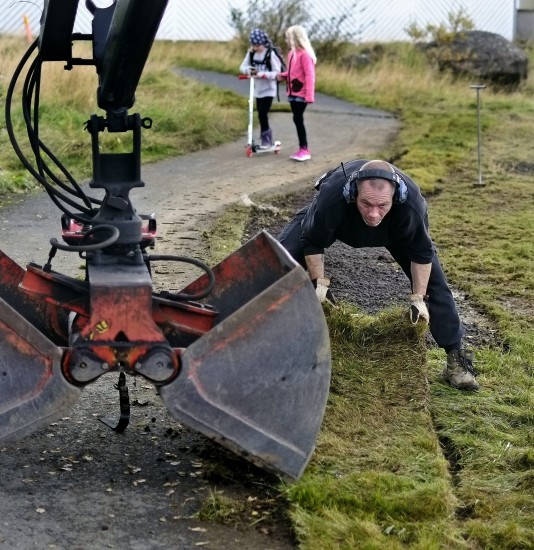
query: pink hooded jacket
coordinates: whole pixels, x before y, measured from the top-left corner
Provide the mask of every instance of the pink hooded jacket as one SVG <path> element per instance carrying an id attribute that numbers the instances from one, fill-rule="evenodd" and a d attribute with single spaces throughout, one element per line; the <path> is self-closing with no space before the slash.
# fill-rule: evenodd
<path id="1" fill-rule="evenodd" d="M 287 95 L 302 97 L 308 103 L 314 103 L 315 79 L 315 65 L 312 58 L 305 50 L 299 49 L 292 49 L 288 55 L 287 71 L 281 73 L 281 76 L 286 78 L 286 85 Z"/>

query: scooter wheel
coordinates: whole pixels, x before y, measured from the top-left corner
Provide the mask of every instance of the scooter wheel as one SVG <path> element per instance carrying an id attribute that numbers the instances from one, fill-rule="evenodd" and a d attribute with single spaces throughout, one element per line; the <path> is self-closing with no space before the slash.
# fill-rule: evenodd
<path id="1" fill-rule="evenodd" d="M 246 147 L 246 154 L 248 158 L 252 157 L 253 153 L 252 147 L 250 145 Z"/>

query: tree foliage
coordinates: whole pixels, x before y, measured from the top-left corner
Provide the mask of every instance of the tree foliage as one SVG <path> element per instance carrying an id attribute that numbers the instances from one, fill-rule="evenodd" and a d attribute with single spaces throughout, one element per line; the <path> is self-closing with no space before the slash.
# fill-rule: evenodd
<path id="1" fill-rule="evenodd" d="M 457 34 L 464 31 L 471 30 L 474 28 L 474 22 L 463 7 L 456 12 L 449 12 L 447 16 L 447 21 L 438 25 L 430 24 L 423 28 L 419 27 L 414 21 L 408 27 L 404 29 L 407 34 L 414 42 L 427 41 L 433 41 L 440 44 L 448 42 Z"/>
<path id="2" fill-rule="evenodd" d="M 245 49 L 249 47 L 249 36 L 251 29 L 260 28 L 265 31 L 276 45 L 283 46 L 285 42 L 285 30 L 292 25 L 306 25 L 309 15 L 309 6 L 307 0 L 279 0 L 274 2 L 267 0 L 251 0 L 245 11 L 235 8 L 231 8 L 230 15 L 230 21 L 235 30 L 241 46 Z"/>
<path id="3" fill-rule="evenodd" d="M 366 5 L 359 7 L 359 2 L 355 1 L 342 15 L 325 19 L 318 20 L 312 23 L 309 34 L 313 42 L 318 58 L 336 62 L 340 59 L 349 44 L 357 41 L 365 29 L 373 24 L 375 20 L 365 20 Z M 355 14 L 358 18 L 359 24 L 353 21 Z M 343 30 L 350 27 L 351 31 Z"/>
<path id="4" fill-rule="evenodd" d="M 285 30 L 292 25 L 302 25 L 307 29 L 310 40 L 320 60 L 337 61 L 342 56 L 348 44 L 356 41 L 366 27 L 372 25 L 375 21 L 365 21 L 365 14 L 366 6 L 359 7 L 360 0 L 356 1 L 340 15 L 324 19 L 313 19 L 312 14 L 311 3 L 306 0 L 250 0 L 246 10 L 232 8 L 230 12 L 230 21 L 235 30 L 241 48 L 246 49 L 249 45 L 249 34 L 252 29 L 257 27 L 261 28 L 268 34 L 275 44 L 285 48 Z M 353 20 L 354 16 L 358 16 L 358 25 Z"/>

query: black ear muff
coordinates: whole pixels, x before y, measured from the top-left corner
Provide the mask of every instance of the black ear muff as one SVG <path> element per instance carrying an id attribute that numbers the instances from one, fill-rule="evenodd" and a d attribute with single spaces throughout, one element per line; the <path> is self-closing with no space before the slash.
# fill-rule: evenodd
<path id="1" fill-rule="evenodd" d="M 357 194 L 357 186 L 360 181 L 372 179 L 384 179 L 390 181 L 395 184 L 395 192 L 393 198 L 393 203 L 398 204 L 405 202 L 407 197 L 408 191 L 407 185 L 401 176 L 395 172 L 391 172 L 384 170 L 360 170 L 352 173 L 348 178 L 343 190 L 343 194 L 347 202 L 355 202 Z"/>

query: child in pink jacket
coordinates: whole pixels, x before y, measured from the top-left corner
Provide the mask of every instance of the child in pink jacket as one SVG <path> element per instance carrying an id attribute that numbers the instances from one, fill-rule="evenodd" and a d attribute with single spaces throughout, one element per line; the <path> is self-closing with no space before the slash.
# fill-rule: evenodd
<path id="1" fill-rule="evenodd" d="M 315 72 L 316 56 L 305 30 L 302 26 L 296 25 L 288 28 L 286 32 L 286 40 L 291 49 L 288 55 L 287 71 L 279 73 L 279 80 L 286 80 L 286 90 L 298 136 L 299 144 L 299 150 L 289 157 L 294 161 L 305 161 L 311 159 L 304 122 L 304 112 L 308 103 L 314 103 L 315 81 Z"/>

